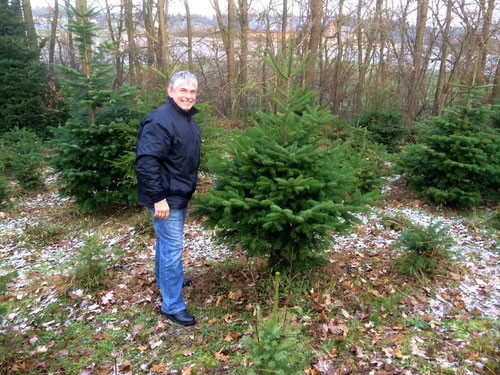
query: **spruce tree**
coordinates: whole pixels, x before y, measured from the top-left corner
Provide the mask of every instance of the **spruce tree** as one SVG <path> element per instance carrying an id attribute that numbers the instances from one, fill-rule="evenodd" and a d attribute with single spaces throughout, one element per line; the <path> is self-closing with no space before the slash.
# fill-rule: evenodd
<path id="1" fill-rule="evenodd" d="M 0 134 L 16 128 L 28 128 L 42 132 L 45 125 L 42 119 L 44 110 L 43 106 L 42 87 L 43 70 L 39 60 L 39 50 L 30 50 L 26 30 L 19 7 L 19 2 L 14 2 L 10 4 L 5 0 L 1 0 L 0 5 L 0 117 L 2 121 L 0 125 Z"/>
<path id="2" fill-rule="evenodd" d="M 354 213 L 364 208 L 367 198 L 355 189 L 356 179 L 353 175 L 351 165 L 342 158 L 342 152 L 338 152 L 339 142 L 330 147 L 321 141 L 320 129 L 333 121 L 331 113 L 318 107 L 311 106 L 314 95 L 306 89 L 295 87 L 293 80 L 307 68 L 306 59 L 296 63 L 291 52 L 286 56 L 280 54 L 278 59 L 270 57 L 268 62 L 282 83 L 283 91 L 275 84 L 273 98 L 277 110 L 259 114 L 254 126 L 242 131 L 237 131 L 234 140 L 230 142 L 226 155 L 212 163 L 216 178 L 215 184 L 208 194 L 197 195 L 195 199 L 195 215 L 207 218 L 205 224 L 216 229 L 221 239 L 238 243 L 251 255 L 268 256 L 271 267 L 277 265 L 298 269 L 309 265 L 329 245 L 331 238 L 330 232 L 347 229 L 355 219 Z"/>
<path id="3" fill-rule="evenodd" d="M 446 108 L 444 115 L 432 119 L 430 123 L 420 127 L 418 137 L 417 144 L 406 147 L 400 157 L 398 163 L 400 169 L 405 172 L 405 176 L 409 183 L 410 188 L 425 194 L 438 203 L 460 207 L 469 207 L 478 205 L 485 199 L 497 200 L 500 183 L 500 134 L 498 130 L 487 125 L 491 112 L 490 106 L 482 106 L 477 104 L 475 88 L 470 87 L 467 94 L 468 99 L 462 106 Z"/>
<path id="4" fill-rule="evenodd" d="M 72 21 L 70 27 L 78 44 L 81 57 L 91 63 L 92 70 L 86 75 L 67 67 L 58 67 L 65 77 L 65 83 L 69 96 L 70 118 L 65 125 L 54 130 L 54 154 L 52 158 L 53 167 L 60 173 L 59 181 L 63 184 L 61 193 L 75 198 L 78 205 L 85 211 L 93 210 L 104 204 L 114 203 L 127 204 L 135 201 L 136 196 L 135 186 L 125 178 L 122 170 L 114 165 L 126 151 L 127 143 L 122 130 L 123 124 L 127 122 L 134 116 L 130 108 L 130 99 L 134 92 L 130 86 L 124 86 L 117 91 L 113 91 L 114 67 L 106 58 L 112 46 L 105 42 L 97 47 L 96 51 L 90 51 L 97 28 L 91 20 L 96 14 L 91 8 L 80 14 L 73 8 L 67 10 L 76 14 L 79 21 Z"/>

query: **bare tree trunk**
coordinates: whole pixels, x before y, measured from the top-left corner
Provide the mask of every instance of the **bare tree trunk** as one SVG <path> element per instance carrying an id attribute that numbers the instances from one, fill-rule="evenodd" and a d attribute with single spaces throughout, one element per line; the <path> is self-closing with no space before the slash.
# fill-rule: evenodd
<path id="1" fill-rule="evenodd" d="M 137 46 L 136 48 L 135 38 L 132 9 L 132 0 L 125 0 L 125 20 L 127 32 L 128 41 L 129 63 L 130 79 L 130 83 L 133 85 L 137 84 L 142 89 L 142 80 L 139 61 L 138 62 Z"/>
<path id="2" fill-rule="evenodd" d="M 152 0 L 143 0 L 143 11 L 144 25 L 146 33 L 147 45 L 147 62 L 148 66 L 155 66 L 154 41 L 155 34 L 154 29 L 152 11 Z"/>
<path id="3" fill-rule="evenodd" d="M 123 71 L 122 56 L 120 48 L 121 40 L 121 36 L 123 24 L 123 11 L 124 7 L 122 2 L 120 6 L 120 15 L 118 27 L 118 36 L 113 28 L 113 23 L 111 15 L 111 9 L 109 5 L 108 0 L 105 0 L 106 7 L 108 28 L 113 45 L 114 49 L 114 59 L 116 72 L 116 76 L 113 84 L 113 88 L 119 88 L 123 83 Z"/>
<path id="4" fill-rule="evenodd" d="M 337 45 L 337 55 L 335 63 L 333 86 L 334 93 L 333 98 L 333 111 L 338 112 L 341 106 L 340 101 L 341 84 L 340 84 L 342 73 L 343 48 L 342 29 L 344 20 L 343 11 L 344 0 L 339 0 L 339 11 L 336 24 L 337 39 L 336 37 Z"/>
<path id="5" fill-rule="evenodd" d="M 422 81 L 425 74 L 426 67 L 422 67 L 422 57 L 424 49 L 424 41 L 426 26 L 428 7 L 428 0 L 422 0 L 418 5 L 415 44 L 413 58 L 413 69 L 410 80 L 409 89 L 406 106 L 406 120 L 410 121 L 416 111 L 416 107 L 418 103 L 418 99 L 423 95 L 422 90 Z"/>
<path id="6" fill-rule="evenodd" d="M 375 17 L 374 15 L 376 31 L 378 34 L 379 53 L 378 60 L 379 58 L 378 68 L 376 72 L 376 81 L 377 87 L 380 87 L 380 83 L 382 78 L 382 74 L 384 67 L 384 38 L 383 33 L 382 14 L 382 10 L 383 0 L 376 0 Z"/>
<path id="7" fill-rule="evenodd" d="M 363 0 L 358 0 L 357 13 L 357 49 L 358 59 L 357 63 L 358 67 L 358 81 L 356 89 L 356 94 L 354 108 L 354 113 L 359 113 L 362 108 L 362 100 L 365 94 L 365 77 L 369 61 L 371 57 L 371 50 L 372 46 L 370 42 L 364 49 L 363 44 L 363 35 L 364 21 L 362 17 Z M 363 52 L 365 52 L 365 57 L 363 57 Z"/>
<path id="8" fill-rule="evenodd" d="M 402 12 L 401 23 L 400 52 L 398 56 L 398 91 L 400 94 L 404 92 L 406 95 L 406 87 L 403 91 L 404 84 L 406 80 L 404 78 L 406 74 L 405 64 L 404 62 L 406 50 L 407 28 L 407 22 L 408 8 L 411 2 L 407 0 L 405 4 L 404 8 Z"/>
<path id="9" fill-rule="evenodd" d="M 167 73 L 169 70 L 168 53 L 169 55 L 168 46 L 167 30 L 168 10 L 168 1 L 162 0 L 158 0 L 157 6 L 158 22 L 158 39 L 157 58 L 160 69 L 163 73 Z"/>
<path id="10" fill-rule="evenodd" d="M 188 67 L 189 71 L 193 72 L 194 70 L 192 53 L 193 43 L 192 45 L 193 35 L 191 23 L 191 15 L 188 0 L 184 0 L 184 4 L 186 12 L 187 23 L 187 27 L 188 49 Z"/>
<path id="11" fill-rule="evenodd" d="M 309 41 L 309 45 L 308 49 L 311 55 L 311 62 L 309 66 L 305 72 L 304 78 L 304 82 L 307 87 L 312 88 L 314 84 L 314 79 L 315 63 L 317 59 L 317 55 L 319 47 L 321 35 L 321 28 L 323 5 L 323 0 L 309 0 L 309 4 L 311 13 L 311 21 L 312 21 Z"/>
<path id="12" fill-rule="evenodd" d="M 442 107 L 443 107 L 444 91 L 446 80 L 446 68 L 448 56 L 449 37 L 449 33 L 451 21 L 451 16 L 452 6 L 453 0 L 447 0 L 447 10 L 445 22 L 444 30 L 442 30 L 442 42 L 441 53 L 440 66 L 437 84 L 433 106 L 432 112 L 434 116 L 440 115 Z"/>
<path id="13" fill-rule="evenodd" d="M 248 12 L 248 4 L 247 0 L 238 0 L 239 4 L 239 18 L 241 33 L 240 44 L 241 42 L 241 49 L 240 60 L 241 70 L 239 76 L 240 105 L 243 112 L 246 113 L 248 106 L 247 88 L 248 64 L 248 35 L 249 31 Z"/>
<path id="14" fill-rule="evenodd" d="M 38 51 L 38 46 L 37 37 L 34 24 L 31 4 L 29 0 L 22 0 L 24 18 L 24 22 L 26 26 L 29 46 L 32 51 Z"/>
<path id="15" fill-rule="evenodd" d="M 51 33 L 49 47 L 49 69 L 52 73 L 54 71 L 55 53 L 56 37 L 58 17 L 59 13 L 59 7 L 58 0 L 55 0 L 54 3 L 53 18 L 51 24 Z"/>
<path id="16" fill-rule="evenodd" d="M 281 33 L 281 47 L 284 54 L 286 54 L 287 46 L 286 36 L 287 32 L 288 12 L 288 5 L 287 0 L 283 0 L 282 16 Z"/>
<path id="17" fill-rule="evenodd" d="M 214 0 L 214 3 L 213 3 L 216 14 L 216 16 L 218 23 L 219 29 L 223 43 L 226 53 L 229 47 L 228 44 L 228 32 L 226 26 L 222 17 L 222 13 L 221 13 L 219 4 L 218 0 Z"/>
<path id="18" fill-rule="evenodd" d="M 228 0 L 228 44 L 227 57 L 228 73 L 229 91 L 231 95 L 230 99 L 231 105 L 231 114 L 234 114 L 235 110 L 235 106 L 237 94 L 236 86 L 235 71 L 235 17 L 234 0 Z"/>
<path id="19" fill-rule="evenodd" d="M 494 104 L 499 101 L 500 101 L 500 64 L 497 64 L 497 66 L 494 79 L 494 84 L 490 100 L 491 103 Z"/>
<path id="20" fill-rule="evenodd" d="M 492 24 L 492 20 L 493 12 L 495 4 L 495 0 L 488 0 L 488 7 L 485 14 L 483 27 L 481 33 L 479 44 L 479 50 L 478 52 L 479 58 L 477 75 L 478 79 L 478 84 L 486 83 L 484 75 L 486 63 L 487 49 L 487 44 L 490 38 L 490 29 Z M 481 0 L 482 9 L 484 7 L 484 0 Z"/>
<path id="21" fill-rule="evenodd" d="M 68 37 L 69 57 L 69 62 L 70 68 L 75 69 L 76 69 L 75 56 L 75 50 L 74 46 L 73 41 L 72 31 L 68 29 Z M 71 18 L 72 20 L 72 15 L 67 13 L 68 8 L 69 10 L 69 4 L 70 6 L 69 0 L 64 0 L 65 2 L 65 6 L 68 19 L 68 22 Z"/>

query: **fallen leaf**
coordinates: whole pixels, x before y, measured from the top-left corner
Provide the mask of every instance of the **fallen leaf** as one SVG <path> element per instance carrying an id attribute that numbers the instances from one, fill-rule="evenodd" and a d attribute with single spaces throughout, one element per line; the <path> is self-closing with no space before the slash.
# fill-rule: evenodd
<path id="1" fill-rule="evenodd" d="M 183 352 L 183 356 L 188 357 L 188 356 L 192 356 L 194 355 L 194 351 L 190 350 L 184 350 Z"/>
<path id="2" fill-rule="evenodd" d="M 181 375 L 191 375 L 192 373 L 192 367 L 184 366 L 183 366 Z"/>
<path id="3" fill-rule="evenodd" d="M 229 342 L 238 339 L 241 335 L 241 333 L 237 332 L 230 332 L 226 335 L 225 340 L 227 342 Z"/>
<path id="4" fill-rule="evenodd" d="M 38 346 L 36 350 L 37 353 L 46 353 L 48 350 L 47 346 Z"/>
<path id="5" fill-rule="evenodd" d="M 242 291 L 243 290 L 239 289 L 235 292 L 230 291 L 228 295 L 228 299 L 229 298 L 233 300 L 236 300 L 242 297 Z"/>
<path id="6" fill-rule="evenodd" d="M 148 349 L 148 347 L 146 346 L 141 346 L 137 348 L 139 351 L 144 351 Z"/>
<path id="7" fill-rule="evenodd" d="M 223 361 L 227 361 L 228 357 L 229 356 L 222 354 L 224 353 L 215 353 L 215 358 L 218 360 Z"/>
<path id="8" fill-rule="evenodd" d="M 153 372 L 157 372 L 159 373 L 164 372 L 167 366 L 164 364 L 156 364 L 158 365 L 153 365 L 150 370 Z"/>
<path id="9" fill-rule="evenodd" d="M 372 294 L 377 297 L 381 296 L 380 295 L 380 293 L 376 290 L 372 289 L 371 288 L 368 292 Z"/>
<path id="10" fill-rule="evenodd" d="M 213 324 L 218 321 L 217 320 L 215 317 L 213 318 L 208 321 L 208 324 L 212 325 Z"/>

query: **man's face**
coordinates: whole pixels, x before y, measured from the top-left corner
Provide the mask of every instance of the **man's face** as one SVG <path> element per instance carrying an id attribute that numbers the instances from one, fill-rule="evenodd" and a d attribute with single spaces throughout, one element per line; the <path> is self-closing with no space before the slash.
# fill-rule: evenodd
<path id="1" fill-rule="evenodd" d="M 193 83 L 186 81 L 182 81 L 178 83 L 175 89 L 168 87 L 168 94 L 174 101 L 179 107 L 185 111 L 189 111 L 194 105 L 196 100 L 196 94 L 197 90 Z"/>

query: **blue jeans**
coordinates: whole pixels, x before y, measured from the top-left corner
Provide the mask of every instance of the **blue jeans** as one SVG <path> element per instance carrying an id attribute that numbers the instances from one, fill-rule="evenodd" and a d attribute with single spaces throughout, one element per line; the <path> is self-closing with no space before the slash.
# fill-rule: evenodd
<path id="1" fill-rule="evenodd" d="M 183 228 L 187 211 L 187 207 L 183 209 L 170 209 L 170 213 L 167 219 L 159 219 L 155 217 L 153 221 L 155 231 L 157 236 L 155 256 L 155 271 L 157 283 L 160 287 L 162 296 L 162 304 L 161 309 L 163 313 L 170 314 L 174 314 L 185 309 L 185 303 L 181 295 L 183 280 L 183 266 L 182 262 L 183 244 Z"/>

